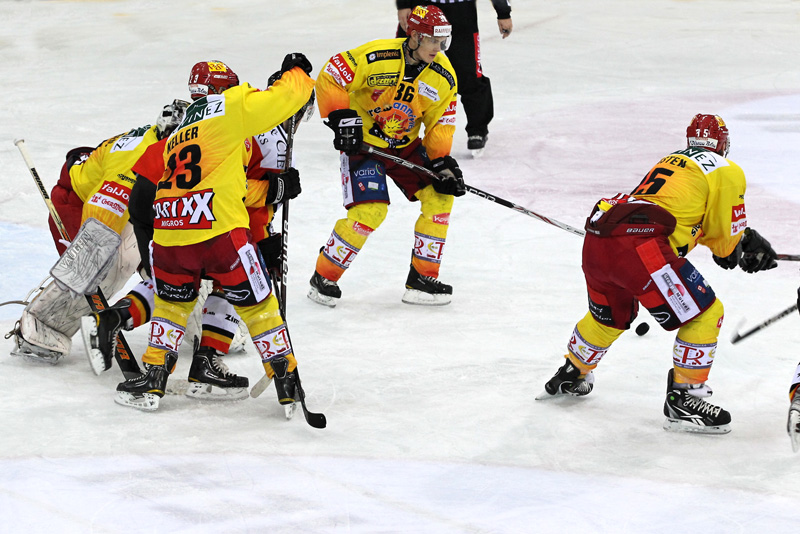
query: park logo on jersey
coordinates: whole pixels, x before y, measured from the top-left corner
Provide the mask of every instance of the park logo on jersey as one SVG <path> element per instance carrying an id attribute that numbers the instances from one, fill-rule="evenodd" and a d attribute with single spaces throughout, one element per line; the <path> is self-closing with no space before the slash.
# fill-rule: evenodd
<path id="1" fill-rule="evenodd" d="M 87 204 L 95 206 L 111 212 L 118 217 L 122 217 L 127 209 L 130 198 L 130 188 L 118 183 L 109 181 L 105 181 L 98 191 L 92 195 Z"/>
<path id="2" fill-rule="evenodd" d="M 182 229 L 186 230 L 211 229 L 213 223 L 216 219 L 213 214 L 213 202 L 214 192 L 210 188 L 179 197 L 169 197 L 156 200 L 154 204 L 155 217 L 154 222 L 154 229 Z"/>
<path id="3" fill-rule="evenodd" d="M 747 221 L 745 208 L 745 204 L 741 204 L 732 207 L 731 222 L 731 237 L 737 234 L 745 229 L 747 225 Z"/>
<path id="4" fill-rule="evenodd" d="M 325 65 L 325 72 L 333 77 L 339 85 L 344 86 L 353 82 L 355 74 L 350 66 L 341 54 L 337 54 L 331 58 L 331 60 Z"/>
<path id="5" fill-rule="evenodd" d="M 396 49 L 389 49 L 387 50 L 381 50 L 370 52 L 367 56 L 367 63 L 372 63 L 377 61 L 388 60 L 392 60 L 401 59 L 401 55 L 400 50 Z"/>

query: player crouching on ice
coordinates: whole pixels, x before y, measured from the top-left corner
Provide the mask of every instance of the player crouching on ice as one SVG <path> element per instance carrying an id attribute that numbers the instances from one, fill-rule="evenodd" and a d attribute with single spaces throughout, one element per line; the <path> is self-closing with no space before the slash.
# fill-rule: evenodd
<path id="1" fill-rule="evenodd" d="M 49 222 L 60 258 L 50 272 L 54 280 L 40 291 L 23 312 L 14 331 L 15 345 L 10 354 L 23 356 L 26 360 L 55 364 L 70 352 L 72 338 L 79 328 L 81 317 L 91 311 L 85 296 L 97 293 L 98 287 L 108 297 L 119 291 L 135 272 L 141 260 L 129 221 L 128 204 L 135 178 L 131 168 L 148 146 L 168 136 L 182 119 L 186 103 L 178 100 L 162 109 L 155 125 L 137 128 L 103 141 L 97 148 L 81 147 L 68 152 L 59 180 L 52 190 L 51 199 L 66 232 L 72 239 L 71 243 L 64 242 L 52 217 Z"/>
<path id="2" fill-rule="evenodd" d="M 619 195 L 599 202 L 587 220 L 582 262 L 589 298 L 589 312 L 578 322 L 568 343 L 567 361 L 547 383 L 539 399 L 562 395 L 584 396 L 593 390 L 593 371 L 612 344 L 635 320 L 640 302 L 666 331 L 678 330 L 672 350 L 674 367 L 668 372 L 664 410 L 666 430 L 721 434 L 730 432 L 730 412 L 703 400 L 712 393 L 706 383 L 714 358 L 723 317 L 723 305 L 703 277 L 684 257 L 699 243 L 709 248 L 716 263 L 726 269 L 740 268 L 750 273 L 776 268 L 776 255 L 768 241 L 747 225 L 744 200 L 746 182 L 742 168 L 726 158 L 730 144 L 726 125 L 718 116 L 697 114 L 687 129 L 687 148 L 666 156 L 655 165 L 631 195 Z"/>

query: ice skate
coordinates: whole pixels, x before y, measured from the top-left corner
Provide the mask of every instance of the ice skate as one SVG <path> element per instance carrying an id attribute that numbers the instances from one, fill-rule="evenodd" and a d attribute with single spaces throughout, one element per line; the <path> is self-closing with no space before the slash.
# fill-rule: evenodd
<path id="1" fill-rule="evenodd" d="M 315 302 L 331 308 L 335 307 L 338 300 L 341 296 L 341 291 L 336 282 L 323 278 L 316 270 L 310 281 L 311 287 L 308 293 L 308 298 Z"/>
<path id="2" fill-rule="evenodd" d="M 296 398 L 296 381 L 294 372 L 288 372 L 289 362 L 286 358 L 276 358 L 269 363 L 275 372 L 273 380 L 275 384 L 278 401 L 284 408 L 287 421 L 293 417 L 297 407 Z"/>
<path id="3" fill-rule="evenodd" d="M 664 430 L 679 432 L 691 432 L 709 434 L 728 434 L 731 430 L 730 425 L 731 417 L 729 412 L 717 406 L 713 405 L 694 395 L 692 389 L 675 387 L 673 380 L 674 374 L 674 369 L 669 370 L 666 397 L 664 408 L 664 414 L 667 418 L 663 425 Z"/>
<path id="4" fill-rule="evenodd" d="M 452 286 L 443 283 L 432 277 L 420 275 L 412 265 L 406 282 L 406 291 L 401 301 L 409 304 L 434 306 L 445 305 L 449 304 L 452 299 Z"/>
<path id="5" fill-rule="evenodd" d="M 195 352 L 188 376 L 189 386 L 185 394 L 188 397 L 200 400 L 239 400 L 248 397 L 249 380 L 230 372 L 226 364 L 222 361 L 218 352 L 210 348 L 201 348 Z"/>
<path id="6" fill-rule="evenodd" d="M 156 411 L 159 406 L 160 398 L 164 396 L 169 375 L 177 360 L 177 353 L 167 353 L 165 365 L 158 365 L 144 364 L 145 373 L 121 383 L 117 386 L 115 401 L 118 404 L 138 409 L 144 411 Z"/>
<path id="7" fill-rule="evenodd" d="M 90 367 L 95 374 L 99 375 L 110 368 L 117 344 L 117 335 L 123 328 L 130 329 L 130 315 L 127 311 L 127 306 L 122 307 L 111 307 L 81 318 L 81 332 Z"/>
<path id="8" fill-rule="evenodd" d="M 484 135 L 472 135 L 468 136 L 467 147 L 470 151 L 473 157 L 476 158 L 480 157 L 483 154 L 488 136 L 488 134 Z"/>
<path id="9" fill-rule="evenodd" d="M 14 337 L 14 345 L 10 353 L 13 356 L 18 356 L 29 362 L 55 365 L 66 355 L 62 352 L 38 346 L 28 342 L 23 337 L 18 325 L 15 329 L 7 334 L 6 338 Z"/>
<path id="10" fill-rule="evenodd" d="M 541 400 L 563 396 L 584 396 L 589 394 L 593 390 L 594 378 L 593 372 L 590 371 L 584 378 L 580 378 L 580 370 L 576 367 L 567 359 L 564 365 L 558 369 L 556 373 L 545 385 L 545 390 L 534 398 L 537 400 Z"/>
<path id="11" fill-rule="evenodd" d="M 800 397 L 796 396 L 790 406 L 787 424 L 787 431 L 791 440 L 793 453 L 800 451 Z"/>

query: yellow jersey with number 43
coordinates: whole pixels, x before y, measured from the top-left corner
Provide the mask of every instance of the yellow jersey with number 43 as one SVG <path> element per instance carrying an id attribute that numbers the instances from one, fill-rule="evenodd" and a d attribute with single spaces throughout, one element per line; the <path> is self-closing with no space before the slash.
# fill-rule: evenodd
<path id="1" fill-rule="evenodd" d="M 457 81 L 451 63 L 443 53 L 438 53 L 433 62 L 421 69 L 411 81 L 404 81 L 407 67 L 403 48 L 404 38 L 377 40 L 335 55 L 324 66 L 317 80 L 317 101 L 321 117 L 325 118 L 333 110 L 350 108 L 356 110 L 363 120 L 363 140 L 378 148 L 399 148 L 407 145 L 419 137 L 421 126 L 425 125 L 425 134 L 422 143 L 431 159 L 449 155 L 455 130 Z"/>
<path id="2" fill-rule="evenodd" d="M 244 200 L 247 191 L 245 170 L 251 153 L 253 136 L 270 130 L 293 115 L 309 100 L 315 82 L 297 67 L 286 73 L 266 91 L 260 91 L 246 84 L 233 87 L 218 95 L 210 95 L 196 101 L 188 108 L 184 119 L 167 141 L 164 154 L 165 172 L 158 186 L 154 207 L 154 241 L 163 246 L 175 246 L 193 244 L 208 240 L 236 228 L 248 228 L 249 219 Z"/>
<path id="3" fill-rule="evenodd" d="M 738 243 L 747 224 L 744 198 L 746 187 L 745 175 L 740 167 L 733 162 L 713 152 L 701 148 L 691 147 L 673 153 L 663 158 L 656 164 L 632 193 L 634 197 L 651 201 L 668 210 L 677 220 L 676 229 L 669 239 L 672 247 L 678 256 L 686 256 L 698 243 L 707 246 L 716 256 L 725 257 L 731 254 Z"/>

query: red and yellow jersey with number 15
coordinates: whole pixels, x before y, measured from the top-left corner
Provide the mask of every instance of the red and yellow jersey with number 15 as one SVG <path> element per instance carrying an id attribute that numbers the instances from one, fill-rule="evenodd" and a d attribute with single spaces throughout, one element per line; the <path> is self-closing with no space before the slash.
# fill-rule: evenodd
<path id="1" fill-rule="evenodd" d="M 677 219 L 676 229 L 669 239 L 676 254 L 682 257 L 687 255 L 698 243 L 707 246 L 716 256 L 725 257 L 731 254 L 738 243 L 747 224 L 744 198 L 746 187 L 745 175 L 737 164 L 713 152 L 700 148 L 691 147 L 673 153 L 661 159 L 632 193 L 635 197 L 651 201 L 663 207 Z"/>
<path id="2" fill-rule="evenodd" d="M 253 136 L 272 129 L 295 113 L 309 100 L 315 82 L 299 68 L 294 68 L 266 91 L 259 91 L 247 84 L 228 89 L 220 95 L 210 95 L 194 102 L 187 110 L 184 120 L 167 141 L 164 154 L 166 166 L 163 177 L 159 183 L 154 206 L 154 241 L 161 246 L 175 246 L 193 244 L 208 240 L 236 228 L 248 228 L 249 218 L 244 202 L 247 187 L 245 169 L 249 160 Z"/>

